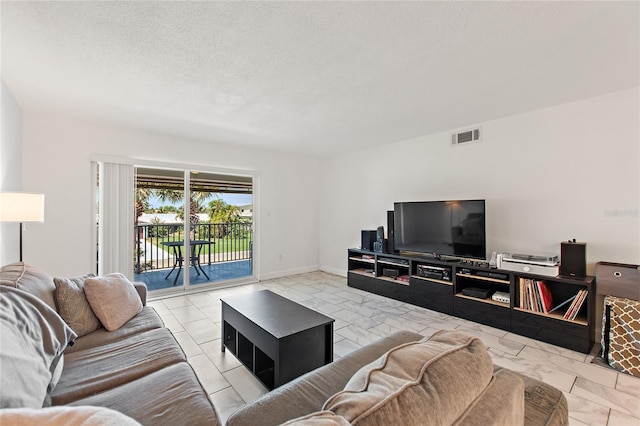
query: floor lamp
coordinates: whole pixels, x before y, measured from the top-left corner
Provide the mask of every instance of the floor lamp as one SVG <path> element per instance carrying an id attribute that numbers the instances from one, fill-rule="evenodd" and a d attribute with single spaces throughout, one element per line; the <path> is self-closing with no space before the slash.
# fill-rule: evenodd
<path id="1" fill-rule="evenodd" d="M 44 222 L 44 194 L 21 193 L 15 192 L 4 192 L 0 194 L 0 222 L 16 222 L 20 223 L 20 231 L 19 235 L 20 243 L 20 263 L 23 259 L 22 252 L 23 223 L 28 222 Z"/>

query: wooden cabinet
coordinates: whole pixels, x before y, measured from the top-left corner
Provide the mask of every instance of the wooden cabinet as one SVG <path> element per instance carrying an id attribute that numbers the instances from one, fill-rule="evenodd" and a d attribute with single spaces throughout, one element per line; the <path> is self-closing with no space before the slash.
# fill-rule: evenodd
<path id="1" fill-rule="evenodd" d="M 540 276 L 476 266 L 471 262 L 450 262 L 420 257 L 376 253 L 358 249 L 349 249 L 348 254 L 348 285 L 353 287 L 436 311 L 448 314 L 588 354 L 593 346 L 596 286 L 594 276 L 582 279 Z M 565 318 L 570 302 L 552 312 L 536 311 L 529 305 L 521 306 L 521 280 L 543 281 L 551 296 L 555 307 L 577 295 L 582 290 L 586 290 L 584 301 L 573 319 Z"/>

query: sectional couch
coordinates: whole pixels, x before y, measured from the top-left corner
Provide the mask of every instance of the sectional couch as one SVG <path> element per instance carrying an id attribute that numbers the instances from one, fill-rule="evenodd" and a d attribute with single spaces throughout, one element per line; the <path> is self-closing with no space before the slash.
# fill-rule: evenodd
<path id="1" fill-rule="evenodd" d="M 77 277 L 71 280 L 56 280 L 33 266 L 16 263 L 0 268 L 0 369 L 0 424 L 169 425 L 217 425 L 222 423 L 176 340 L 153 309 L 146 306 L 146 286 L 128 283 L 141 304 L 123 318 L 133 315 L 123 323 L 113 320 L 138 301 L 132 298 L 113 298 L 115 291 L 103 277 Z M 239 409 L 227 419 L 227 425 L 367 425 L 395 424 L 412 425 L 564 425 L 568 424 L 567 400 L 558 389 L 509 370 L 494 366 L 482 341 L 459 331 L 442 331 L 428 338 L 405 330 L 381 339 L 286 384 Z M 98 323 L 81 307 L 65 310 L 65 303 L 84 292 L 78 291 L 83 282 L 88 306 L 96 308 Z M 96 300 L 95 288 L 108 288 Z"/>
<path id="2" fill-rule="evenodd" d="M 34 266 L 17 263 L 0 268 L 0 286 L 2 321 L 0 355 L 1 380 L 0 385 L 0 400 L 2 408 L 22 408 L 3 414 L 29 418 L 39 414 L 62 416 L 59 424 L 73 423 L 80 416 L 86 415 L 86 407 L 103 407 L 114 411 L 100 410 L 93 417 L 111 419 L 122 414 L 142 424 L 155 425 L 218 425 L 219 421 L 212 404 L 172 333 L 166 328 L 153 308 L 146 306 L 146 286 L 136 282 L 135 289 L 142 308 L 132 319 L 111 332 L 102 326 L 74 340 L 75 332 L 67 330 L 56 343 L 56 331 L 64 327 L 56 302 L 56 286 L 52 277 Z M 32 339 L 23 339 L 19 346 L 12 345 L 26 329 L 39 334 Z M 52 347 L 44 351 L 35 341 L 38 337 Z M 51 380 L 60 365 L 62 370 L 53 387 Z M 122 304 L 118 303 L 115 309 L 123 310 Z M 28 367 L 45 364 L 45 368 Z M 8 424 L 12 424 L 11 418 L 5 418 Z M 120 424 L 121 420 L 106 424 Z M 67 341 L 75 341 L 71 347 Z"/>

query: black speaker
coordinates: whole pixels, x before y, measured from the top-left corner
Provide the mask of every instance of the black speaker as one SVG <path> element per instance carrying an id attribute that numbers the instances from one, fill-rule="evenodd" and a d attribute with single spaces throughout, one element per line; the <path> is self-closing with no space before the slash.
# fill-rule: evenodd
<path id="1" fill-rule="evenodd" d="M 395 241 L 394 222 L 394 210 L 390 211 L 387 211 L 387 226 L 388 232 L 387 230 L 388 235 L 387 242 L 387 253 L 396 253 L 394 241 Z"/>
<path id="2" fill-rule="evenodd" d="M 382 242 L 384 239 L 384 226 L 379 226 L 377 229 L 377 241 Z"/>
<path id="3" fill-rule="evenodd" d="M 560 275 L 578 278 L 586 278 L 586 243 L 571 241 L 561 242 Z"/>
<path id="4" fill-rule="evenodd" d="M 373 251 L 373 244 L 376 240 L 377 236 L 377 231 L 375 230 L 362 230 L 361 233 L 361 249 L 371 251 Z"/>

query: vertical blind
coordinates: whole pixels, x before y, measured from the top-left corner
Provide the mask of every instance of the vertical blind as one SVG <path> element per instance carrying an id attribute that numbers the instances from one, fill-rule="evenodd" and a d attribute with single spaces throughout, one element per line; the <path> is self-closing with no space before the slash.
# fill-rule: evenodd
<path id="1" fill-rule="evenodd" d="M 134 264 L 134 204 L 135 200 L 134 181 L 134 165 L 124 164 L 99 162 L 99 175 L 100 189 L 99 194 L 98 273 L 103 275 L 115 272 L 122 272 L 128 279 L 133 280 Z"/>

